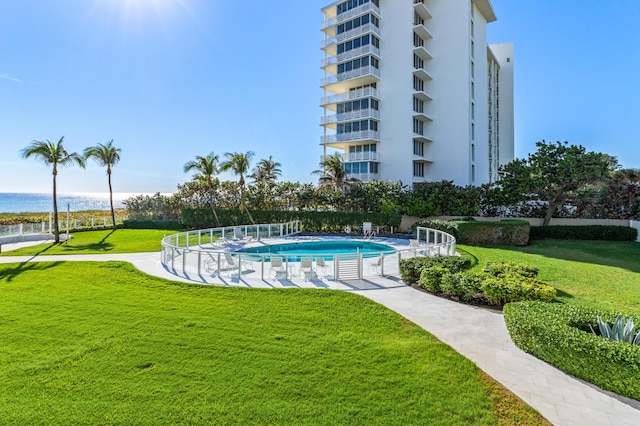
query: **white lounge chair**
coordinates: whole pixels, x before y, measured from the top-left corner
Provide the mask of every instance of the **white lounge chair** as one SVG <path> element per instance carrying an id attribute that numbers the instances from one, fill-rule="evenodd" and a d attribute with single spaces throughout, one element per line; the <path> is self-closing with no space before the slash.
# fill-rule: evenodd
<path id="1" fill-rule="evenodd" d="M 369 269 L 378 275 L 382 275 L 381 272 L 382 271 L 383 257 L 379 256 L 369 265 Z"/>
<path id="2" fill-rule="evenodd" d="M 299 273 L 303 278 L 306 281 L 310 280 L 314 278 L 314 273 L 312 267 L 312 258 L 310 257 L 306 257 L 301 259 L 301 265 L 300 263 Z"/>
<path id="3" fill-rule="evenodd" d="M 271 265 L 270 273 L 273 277 L 274 281 L 282 278 L 286 278 L 286 270 L 283 264 L 282 257 L 271 257 L 270 261 Z"/>
<path id="4" fill-rule="evenodd" d="M 238 269 L 239 266 L 241 270 L 254 270 L 253 266 L 253 262 L 249 261 L 242 260 L 238 264 L 238 260 L 231 255 L 231 253 L 224 253 L 226 263 L 225 270 L 231 270 Z"/>
<path id="5" fill-rule="evenodd" d="M 254 238 L 251 236 L 246 237 L 248 236 L 243 235 L 242 228 L 240 227 L 234 227 L 234 236 L 233 241 L 239 243 L 245 243 L 250 241 Z"/>

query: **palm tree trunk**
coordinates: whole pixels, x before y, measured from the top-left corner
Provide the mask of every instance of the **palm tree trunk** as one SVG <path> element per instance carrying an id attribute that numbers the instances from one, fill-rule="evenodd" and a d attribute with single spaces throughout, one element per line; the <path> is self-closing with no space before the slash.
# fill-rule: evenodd
<path id="1" fill-rule="evenodd" d="M 112 186 L 111 177 L 111 172 L 112 171 L 108 170 L 108 180 L 110 196 L 110 202 L 112 221 L 113 229 L 115 232 L 116 228 L 116 223 L 114 207 L 113 200 Z"/>
<path id="2" fill-rule="evenodd" d="M 246 206 L 245 197 L 244 187 L 242 185 L 241 187 L 241 210 L 244 209 L 244 210 L 247 214 L 251 222 L 251 223 L 255 225 L 255 222 L 248 209 Z"/>
<path id="3" fill-rule="evenodd" d="M 216 222 L 216 224 L 219 228 L 220 226 L 220 222 L 216 211 L 214 205 L 215 207 L 213 196 L 213 191 L 211 191 L 210 196 L 210 206 Z"/>
<path id="4" fill-rule="evenodd" d="M 53 198 L 54 220 L 54 238 L 55 243 L 59 243 L 60 241 L 59 233 L 58 214 L 57 202 L 56 173 L 55 166 L 54 164 L 53 179 Z"/>

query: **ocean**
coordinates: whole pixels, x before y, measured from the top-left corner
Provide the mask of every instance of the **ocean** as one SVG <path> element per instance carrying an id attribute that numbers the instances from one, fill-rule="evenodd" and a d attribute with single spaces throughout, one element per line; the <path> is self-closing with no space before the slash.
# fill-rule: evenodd
<path id="1" fill-rule="evenodd" d="M 0 213 L 23 213 L 27 212 L 36 213 L 51 212 L 53 209 L 52 193 L 0 193 Z M 71 211 L 98 210 L 110 210 L 109 195 L 108 193 L 76 193 L 58 194 L 58 211 L 63 212 L 67 211 L 67 205 Z M 114 208 L 124 208 L 123 201 L 133 196 L 140 195 L 139 193 L 114 193 Z M 142 194 L 145 195 L 154 195 L 152 194 Z"/>

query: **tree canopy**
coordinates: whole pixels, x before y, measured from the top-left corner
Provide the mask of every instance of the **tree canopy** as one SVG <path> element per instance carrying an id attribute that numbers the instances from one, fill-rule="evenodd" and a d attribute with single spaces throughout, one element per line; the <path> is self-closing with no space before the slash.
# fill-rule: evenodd
<path id="1" fill-rule="evenodd" d="M 567 142 L 546 143 L 544 140 L 536 143 L 537 151 L 528 155 L 528 159 L 517 159 L 505 165 L 500 168 L 500 179 L 495 183 L 500 187 L 506 202 L 516 202 L 525 201 L 528 196 L 535 195 L 541 200 L 548 204 L 543 224 L 547 226 L 558 206 L 562 204 L 567 194 L 590 184 L 595 184 L 607 180 L 618 165 L 616 158 L 601 153 L 588 151 L 582 146 L 571 145 Z"/>

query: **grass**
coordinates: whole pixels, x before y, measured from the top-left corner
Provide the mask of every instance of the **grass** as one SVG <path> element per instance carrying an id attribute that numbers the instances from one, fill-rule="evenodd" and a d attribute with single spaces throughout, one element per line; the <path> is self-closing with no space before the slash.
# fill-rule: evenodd
<path id="1" fill-rule="evenodd" d="M 640 292 L 640 244 L 623 242 L 579 241 L 546 240 L 533 242 L 529 247 L 482 247 L 459 245 L 458 251 L 472 259 L 477 271 L 490 261 L 513 261 L 529 264 L 539 268 L 539 277 L 558 289 L 558 299 L 562 302 L 635 314 L 640 314 L 640 300 L 637 296 Z"/>
<path id="2" fill-rule="evenodd" d="M 176 233 L 176 231 L 160 230 L 119 229 L 115 231 L 111 230 L 77 232 L 72 234 L 74 238 L 68 241 L 64 241 L 57 244 L 52 242 L 35 246 L 26 247 L 16 250 L 3 253 L 1 255 L 12 256 L 61 255 L 76 254 L 96 254 L 150 252 L 161 251 L 161 240 L 164 236 Z"/>
<path id="3" fill-rule="evenodd" d="M 420 328 L 386 308 L 354 294 L 321 290 L 259 290 L 181 285 L 143 274 L 122 262 L 91 263 L 54 262 L 0 265 L 0 391 L 0 419 L 9 424 L 63 423 L 168 424 L 516 424 L 545 424 L 542 418 L 480 371 L 476 366 Z"/>

